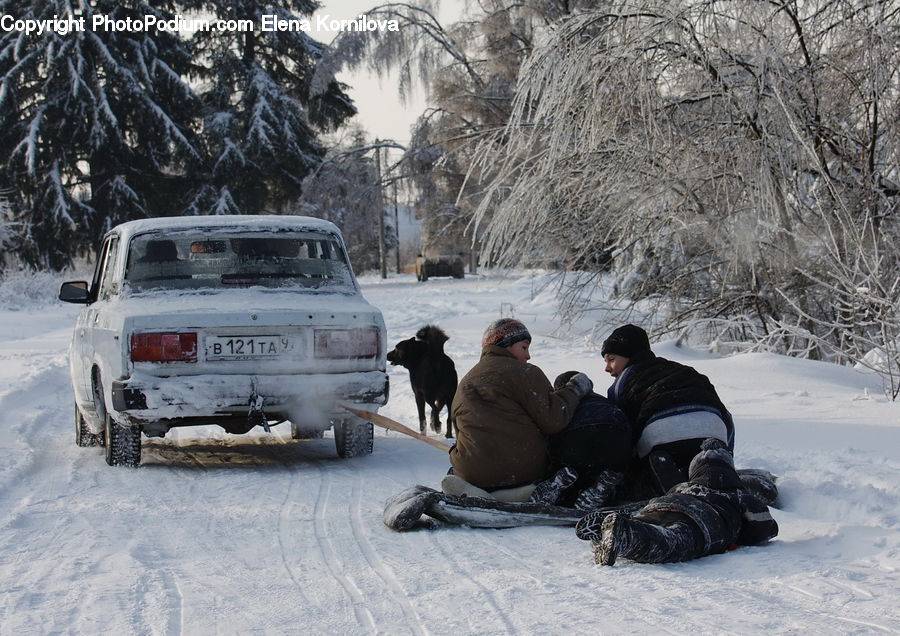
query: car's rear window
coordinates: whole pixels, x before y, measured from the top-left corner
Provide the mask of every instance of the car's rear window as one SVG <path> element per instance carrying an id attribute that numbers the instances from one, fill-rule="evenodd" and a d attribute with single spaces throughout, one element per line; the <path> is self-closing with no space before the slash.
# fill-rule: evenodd
<path id="1" fill-rule="evenodd" d="M 312 232 L 194 232 L 175 231 L 164 233 L 148 233 L 135 236 L 130 243 L 125 279 L 133 292 L 161 289 L 193 290 L 249 287 L 280 288 L 291 287 L 327 291 L 353 291 L 352 275 L 337 240 L 330 235 Z"/>

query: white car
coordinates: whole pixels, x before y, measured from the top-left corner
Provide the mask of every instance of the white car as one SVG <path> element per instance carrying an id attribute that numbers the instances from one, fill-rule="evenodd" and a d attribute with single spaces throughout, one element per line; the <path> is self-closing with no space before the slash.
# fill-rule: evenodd
<path id="1" fill-rule="evenodd" d="M 80 446 L 104 445 L 109 465 L 137 465 L 140 461 L 142 435 L 162 437 L 173 427 L 216 424 L 235 435 L 290 420 L 293 438 L 321 437 L 332 425 L 338 454 L 346 458 L 372 452 L 373 426 L 351 415 L 338 404 L 343 401 L 374 411 L 388 399 L 388 381 L 385 369 L 386 336 L 382 313 L 363 298 L 350 266 L 341 234 L 334 224 L 307 216 L 249 216 L 159 217 L 120 224 L 104 236 L 92 282 L 76 281 L 62 283 L 59 299 L 87 305 L 78 316 L 68 357 L 75 398 L 75 442 Z"/>

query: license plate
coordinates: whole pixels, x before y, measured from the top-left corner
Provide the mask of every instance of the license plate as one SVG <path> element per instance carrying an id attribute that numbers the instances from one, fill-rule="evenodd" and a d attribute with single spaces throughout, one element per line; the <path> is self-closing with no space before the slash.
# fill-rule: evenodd
<path id="1" fill-rule="evenodd" d="M 270 336 L 211 336 L 206 338 L 205 342 L 206 360 L 243 360 L 260 359 L 277 357 L 289 351 L 294 347 L 291 338 L 279 336 Z"/>

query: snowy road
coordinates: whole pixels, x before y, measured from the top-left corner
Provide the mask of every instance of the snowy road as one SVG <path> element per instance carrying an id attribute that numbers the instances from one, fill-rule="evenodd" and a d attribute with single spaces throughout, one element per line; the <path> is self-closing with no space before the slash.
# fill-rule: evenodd
<path id="1" fill-rule="evenodd" d="M 662 343 L 659 352 L 698 367 L 711 377 L 736 416 L 738 465 L 767 468 L 781 476 L 780 537 L 773 543 L 683 564 L 640 565 L 623 561 L 609 569 L 593 565 L 588 547 L 567 528 L 534 528 L 491 531 L 448 527 L 405 534 L 392 533 L 380 521 L 385 498 L 416 482 L 436 487 L 448 464 L 443 453 L 418 441 L 379 431 L 372 456 L 339 461 L 331 438 L 292 442 L 288 424 L 234 438 L 214 428 L 176 430 L 163 440 L 144 440 L 143 465 L 137 469 L 107 467 L 98 448 L 76 448 L 65 352 L 75 312 L 71 306 L 49 305 L 0 311 L 0 634 L 89 633 L 150 634 L 261 633 L 369 634 L 716 633 L 900 633 L 900 405 L 887 402 L 876 379 L 847 369 L 759 354 L 720 358 Z M 462 375 L 475 361 L 481 332 L 488 322 L 510 308 L 534 333 L 533 359 L 550 377 L 571 367 L 587 371 L 601 390 L 608 384 L 596 353 L 579 334 L 609 331 L 615 324 L 594 325 L 588 316 L 569 333 L 557 329 L 551 292 L 537 276 L 417 282 L 411 277 L 363 280 L 366 297 L 384 310 L 391 345 L 427 322 L 436 322 L 452 336 L 446 347 Z M 391 369 L 392 398 L 382 413 L 414 425 L 415 409 L 404 370 Z"/>

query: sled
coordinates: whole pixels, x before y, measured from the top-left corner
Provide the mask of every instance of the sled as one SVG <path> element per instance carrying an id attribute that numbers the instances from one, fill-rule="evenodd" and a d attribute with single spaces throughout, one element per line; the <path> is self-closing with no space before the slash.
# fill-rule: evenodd
<path id="1" fill-rule="evenodd" d="M 384 523 L 391 529 L 401 532 L 426 526 L 429 521 L 422 519 L 423 515 L 453 525 L 462 525 L 475 528 L 504 528 L 541 525 L 573 527 L 587 512 L 574 509 L 528 502 L 505 502 L 483 498 L 451 495 L 420 485 L 407 489 L 387 500 L 384 513 Z"/>

